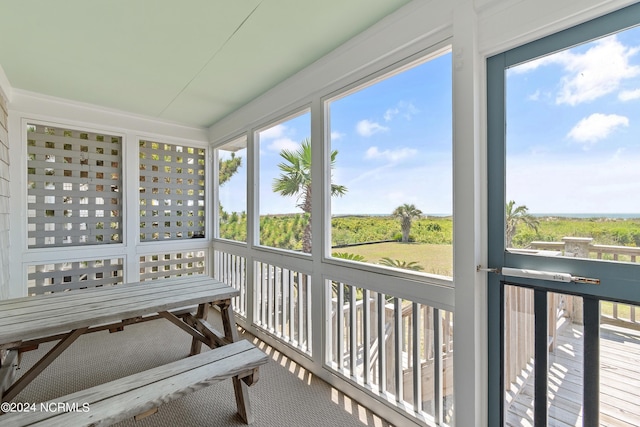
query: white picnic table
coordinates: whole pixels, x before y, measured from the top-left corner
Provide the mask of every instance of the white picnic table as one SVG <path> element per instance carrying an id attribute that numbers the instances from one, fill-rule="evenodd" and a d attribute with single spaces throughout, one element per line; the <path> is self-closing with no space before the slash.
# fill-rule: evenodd
<path id="1" fill-rule="evenodd" d="M 157 318 L 165 318 L 193 336 L 190 355 L 200 353 L 202 342 L 213 349 L 238 341 L 238 336 L 231 301 L 240 291 L 210 277 L 203 275 L 83 289 L 0 301 L 0 349 L 14 355 L 5 359 L 4 366 L 0 365 L 0 402 L 9 402 L 15 397 L 78 338 L 84 334 L 102 330 L 118 331 L 129 325 Z M 38 348 L 39 344 L 55 340 L 59 342 L 23 375 L 14 381 L 13 371 L 19 360 L 18 353 Z M 234 376 L 234 386 L 239 413 L 245 422 L 251 422 L 250 406 L 246 386 L 252 383 L 245 377 L 243 382 Z M 206 319 L 210 303 L 220 308 L 224 332 L 217 331 Z M 108 334 L 103 338 L 108 341 Z"/>

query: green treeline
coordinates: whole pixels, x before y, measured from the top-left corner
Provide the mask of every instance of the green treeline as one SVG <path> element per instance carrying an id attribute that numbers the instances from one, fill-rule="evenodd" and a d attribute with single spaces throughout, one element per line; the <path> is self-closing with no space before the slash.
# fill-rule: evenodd
<path id="1" fill-rule="evenodd" d="M 402 236 L 400 223 L 397 218 L 389 216 L 350 216 L 332 218 L 332 246 L 371 242 L 373 241 L 400 240 Z M 273 247 L 295 250 L 301 250 L 304 229 L 308 221 L 308 214 L 292 214 L 288 215 L 272 215 L 260 217 L 260 244 Z M 427 217 L 413 221 L 410 237 L 411 241 L 419 243 L 446 244 L 452 244 L 452 222 L 450 217 Z M 222 213 L 220 227 L 220 237 L 240 241 L 246 241 L 246 214 L 232 214 Z"/>
<path id="2" fill-rule="evenodd" d="M 346 216 L 332 218 L 332 246 L 388 240 L 400 241 L 402 237 L 400 220 L 391 216 Z M 453 234 L 452 221 L 451 217 L 424 217 L 412 221 L 409 241 L 419 243 L 442 244 L 452 244 Z"/>
<path id="3" fill-rule="evenodd" d="M 531 241 L 561 242 L 563 237 L 592 237 L 594 244 L 621 246 L 640 246 L 640 218 L 629 219 L 599 218 L 577 218 L 543 217 L 539 219 L 537 232 L 525 226 L 519 226 L 513 240 L 513 247 L 527 247 Z"/>
<path id="4" fill-rule="evenodd" d="M 595 244 L 623 246 L 640 246 L 640 219 L 585 218 L 544 217 L 539 219 L 539 225 L 537 231 L 522 225 L 518 227 L 513 239 L 513 247 L 527 247 L 531 241 L 561 242 L 564 236 L 579 237 L 592 237 Z M 346 216 L 332 218 L 332 246 L 345 245 L 377 241 L 401 240 L 401 225 L 397 218 L 390 216 Z M 304 228 L 308 222 L 308 214 L 266 215 L 260 219 L 261 245 L 301 251 Z M 452 217 L 424 217 L 413 221 L 409 241 L 420 243 L 451 245 L 453 237 Z M 246 241 L 246 213 L 223 213 L 221 217 L 220 236 L 231 240 Z"/>

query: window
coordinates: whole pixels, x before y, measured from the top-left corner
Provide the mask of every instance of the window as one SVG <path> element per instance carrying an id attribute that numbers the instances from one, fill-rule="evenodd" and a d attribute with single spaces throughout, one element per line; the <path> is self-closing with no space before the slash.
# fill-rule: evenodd
<path id="1" fill-rule="evenodd" d="M 310 113 L 307 111 L 258 132 L 259 150 L 259 202 L 260 230 L 259 245 L 311 253 L 311 160 Z"/>
<path id="2" fill-rule="evenodd" d="M 205 229 L 205 149 L 193 147 L 148 141 L 139 141 L 140 171 L 140 241 L 171 240 L 204 237 Z"/>
<path id="3" fill-rule="evenodd" d="M 640 41 L 640 27 L 635 27 L 513 66 L 506 73 L 506 205 L 506 247 L 532 251 L 549 256 L 563 256 L 634 262 L 640 251 L 640 203 L 635 195 L 640 191 L 640 146 L 638 142 L 640 115 L 638 108 L 640 97 L 640 63 L 637 52 Z"/>
<path id="4" fill-rule="evenodd" d="M 122 186 L 122 137 L 36 124 L 27 124 L 27 150 L 28 246 L 33 248 L 122 243 L 122 200 L 120 190 Z"/>
<path id="5" fill-rule="evenodd" d="M 247 242 L 247 237 L 247 140 L 245 136 L 225 144 L 216 149 L 217 156 L 218 190 L 218 238 Z"/>
<path id="6" fill-rule="evenodd" d="M 452 107 L 451 54 L 447 50 L 373 82 L 331 99 L 328 103 L 330 118 L 330 151 L 332 167 L 332 192 L 335 197 L 331 197 L 331 253 L 332 257 L 445 276 L 452 276 Z"/>

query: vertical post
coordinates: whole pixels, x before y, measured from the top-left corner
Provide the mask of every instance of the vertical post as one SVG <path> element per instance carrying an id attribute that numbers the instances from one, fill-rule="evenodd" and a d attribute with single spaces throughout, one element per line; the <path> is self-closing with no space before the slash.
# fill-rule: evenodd
<path id="1" fill-rule="evenodd" d="M 584 313 L 584 366 L 585 378 L 583 382 L 583 425 L 593 426 L 600 425 L 599 420 L 600 386 L 600 338 L 599 334 L 600 330 L 600 321 L 599 300 L 593 298 L 583 297 Z M 589 381 L 586 380 L 586 372 L 589 376 Z"/>
<path id="2" fill-rule="evenodd" d="M 535 365 L 534 369 L 535 373 L 534 398 L 534 427 L 547 427 L 547 411 L 548 353 L 548 317 L 547 312 L 548 308 L 547 301 L 547 292 L 543 290 L 534 290 L 534 297 L 535 335 Z"/>

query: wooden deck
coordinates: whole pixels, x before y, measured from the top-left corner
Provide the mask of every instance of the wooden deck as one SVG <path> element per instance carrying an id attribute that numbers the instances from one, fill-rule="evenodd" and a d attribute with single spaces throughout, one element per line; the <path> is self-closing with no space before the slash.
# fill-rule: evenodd
<path id="1" fill-rule="evenodd" d="M 609 325 L 602 325 L 601 332 L 600 426 L 640 426 L 640 332 Z M 568 324 L 559 332 L 556 350 L 549 355 L 549 415 L 548 426 L 553 427 L 582 426 L 582 386 L 585 375 L 582 364 L 583 341 L 581 325 Z M 506 410 L 506 425 L 514 427 L 533 426 L 533 377 L 530 364 L 529 369 L 519 376 L 525 384 Z M 589 372 L 585 379 L 589 382 Z"/>

